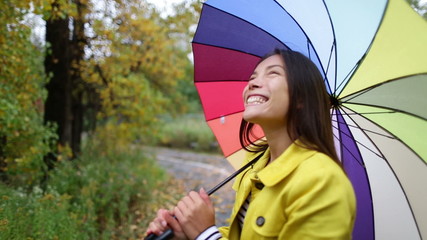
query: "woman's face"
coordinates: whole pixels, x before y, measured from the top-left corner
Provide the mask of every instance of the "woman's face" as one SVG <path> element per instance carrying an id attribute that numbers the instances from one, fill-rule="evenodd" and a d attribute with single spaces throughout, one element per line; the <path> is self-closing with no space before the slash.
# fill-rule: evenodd
<path id="1" fill-rule="evenodd" d="M 285 126 L 289 105 L 289 98 L 288 83 L 286 75 L 285 65 L 280 55 L 273 55 L 261 62 L 256 68 L 251 76 L 249 81 L 243 92 L 243 97 L 245 109 L 243 113 L 243 118 L 249 122 L 258 124 L 264 127 Z"/>

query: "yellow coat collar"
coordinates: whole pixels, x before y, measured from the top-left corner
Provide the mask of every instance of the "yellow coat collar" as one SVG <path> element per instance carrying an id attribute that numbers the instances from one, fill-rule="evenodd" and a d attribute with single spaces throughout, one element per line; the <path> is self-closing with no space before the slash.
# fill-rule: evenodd
<path id="1" fill-rule="evenodd" d="M 269 187 L 273 186 L 281 181 L 285 178 L 296 169 L 299 165 L 301 163 L 316 153 L 314 150 L 310 150 L 302 147 L 302 145 L 298 140 L 289 146 L 278 158 L 266 166 L 269 160 L 270 153 L 268 148 L 267 151 L 261 159 L 255 164 L 254 169 L 259 172 L 257 174 L 260 180 L 264 185 Z"/>

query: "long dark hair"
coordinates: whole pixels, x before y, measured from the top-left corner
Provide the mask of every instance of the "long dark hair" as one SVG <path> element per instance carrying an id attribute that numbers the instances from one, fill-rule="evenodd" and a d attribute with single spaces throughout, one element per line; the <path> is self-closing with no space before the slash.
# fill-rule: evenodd
<path id="1" fill-rule="evenodd" d="M 276 55 L 281 56 L 285 64 L 288 83 L 290 104 L 287 118 L 287 131 L 292 141 L 299 140 L 303 147 L 315 150 L 324 153 L 330 157 L 339 164 L 339 162 L 334 145 L 330 109 L 331 105 L 329 96 L 324 83 L 323 78 L 315 64 L 301 53 L 289 50 L 275 49 L 272 53 L 268 54 L 261 59 L 260 62 L 271 56 Z M 252 152 L 256 152 L 265 151 L 268 147 L 266 141 L 256 141 L 253 131 L 255 125 L 244 120 L 243 119 L 240 128 L 240 143 L 245 150 Z"/>

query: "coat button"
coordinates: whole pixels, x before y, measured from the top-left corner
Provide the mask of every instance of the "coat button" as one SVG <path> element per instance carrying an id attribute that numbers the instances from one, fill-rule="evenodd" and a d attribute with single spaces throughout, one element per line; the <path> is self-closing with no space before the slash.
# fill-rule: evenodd
<path id="1" fill-rule="evenodd" d="M 260 190 L 262 190 L 264 188 L 264 184 L 260 182 L 256 182 L 258 183 L 255 183 L 255 187 Z"/>
<path id="2" fill-rule="evenodd" d="M 259 226 L 263 226 L 265 222 L 265 218 L 260 216 L 260 218 L 259 216 L 256 220 L 256 224 Z"/>

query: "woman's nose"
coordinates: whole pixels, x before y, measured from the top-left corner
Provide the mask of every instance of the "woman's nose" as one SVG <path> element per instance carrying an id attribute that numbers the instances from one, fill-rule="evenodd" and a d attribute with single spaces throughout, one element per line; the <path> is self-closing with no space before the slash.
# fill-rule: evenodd
<path id="1" fill-rule="evenodd" d="M 253 78 L 255 79 L 251 79 L 248 84 L 249 89 L 253 89 L 258 88 L 262 86 L 261 82 L 259 78 Z"/>

